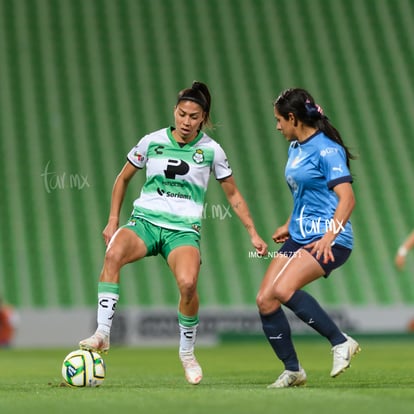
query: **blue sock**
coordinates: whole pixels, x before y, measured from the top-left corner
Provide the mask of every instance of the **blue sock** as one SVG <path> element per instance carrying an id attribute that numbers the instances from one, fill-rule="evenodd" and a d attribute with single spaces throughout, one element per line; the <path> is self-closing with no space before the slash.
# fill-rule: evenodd
<path id="1" fill-rule="evenodd" d="M 295 349 L 292 340 L 290 326 L 285 314 L 281 307 L 274 312 L 266 315 L 260 314 L 264 333 L 278 358 L 283 362 L 286 370 L 297 371 L 299 370 L 299 363 Z"/>
<path id="2" fill-rule="evenodd" d="M 304 322 L 314 329 L 320 334 L 328 339 L 333 346 L 337 345 L 346 341 L 346 339 L 335 323 L 312 296 L 303 290 L 297 290 L 292 296 L 284 305 L 290 309 Z"/>

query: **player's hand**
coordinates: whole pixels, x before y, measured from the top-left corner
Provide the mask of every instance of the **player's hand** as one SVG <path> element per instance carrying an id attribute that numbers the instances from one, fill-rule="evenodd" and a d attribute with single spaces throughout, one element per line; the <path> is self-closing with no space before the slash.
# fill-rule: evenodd
<path id="1" fill-rule="evenodd" d="M 323 256 L 323 263 L 326 264 L 330 261 L 334 262 L 335 260 L 334 256 L 332 252 L 332 241 L 330 237 L 326 234 L 322 238 L 309 244 L 304 247 L 307 248 L 311 248 L 310 253 L 315 256 L 318 261 Z"/>
<path id="2" fill-rule="evenodd" d="M 405 266 L 406 258 L 405 256 L 398 254 L 397 254 L 395 258 L 395 266 L 396 266 L 398 270 L 403 270 Z"/>
<path id="3" fill-rule="evenodd" d="M 287 223 L 286 224 L 282 226 L 276 229 L 276 230 L 272 236 L 272 239 L 277 243 L 284 243 L 289 237 L 290 236 Z"/>
<path id="4" fill-rule="evenodd" d="M 256 250 L 256 251 L 259 255 L 263 256 L 267 255 L 268 250 L 268 246 L 260 236 L 256 235 L 251 238 L 251 241 L 253 246 Z"/>
<path id="5" fill-rule="evenodd" d="M 114 218 L 110 218 L 107 224 L 102 233 L 105 244 L 106 244 L 107 247 L 109 243 L 113 235 L 114 235 L 118 228 L 118 219 Z"/>

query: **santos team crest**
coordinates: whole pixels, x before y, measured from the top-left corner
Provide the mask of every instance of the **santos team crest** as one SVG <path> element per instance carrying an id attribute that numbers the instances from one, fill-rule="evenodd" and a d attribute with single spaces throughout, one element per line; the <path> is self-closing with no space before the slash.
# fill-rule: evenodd
<path id="1" fill-rule="evenodd" d="M 192 157 L 195 163 L 196 162 L 198 164 L 202 163 L 204 160 L 204 153 L 202 149 L 197 149 L 193 155 L 193 157 Z"/>

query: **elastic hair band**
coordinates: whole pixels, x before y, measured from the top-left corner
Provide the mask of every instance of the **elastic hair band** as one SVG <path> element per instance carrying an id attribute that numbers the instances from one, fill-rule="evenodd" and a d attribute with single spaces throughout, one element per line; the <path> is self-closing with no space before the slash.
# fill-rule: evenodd
<path id="1" fill-rule="evenodd" d="M 305 107 L 307 112 L 310 117 L 323 117 L 324 115 L 323 109 L 317 104 L 315 103 L 311 103 L 309 99 L 307 99 L 305 103 Z"/>
<path id="2" fill-rule="evenodd" d="M 205 112 L 207 112 L 207 107 L 206 103 L 202 101 L 202 100 L 195 97 L 189 96 L 183 95 L 185 96 L 181 96 L 178 100 L 177 103 L 184 100 L 189 100 L 194 102 L 198 104 L 202 107 Z"/>

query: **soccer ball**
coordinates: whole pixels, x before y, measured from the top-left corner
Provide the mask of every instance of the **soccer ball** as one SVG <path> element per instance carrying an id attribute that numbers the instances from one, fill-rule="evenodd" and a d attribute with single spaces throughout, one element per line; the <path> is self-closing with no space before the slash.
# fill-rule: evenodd
<path id="1" fill-rule="evenodd" d="M 64 359 L 62 366 L 62 374 L 63 378 L 68 385 L 75 387 L 97 387 L 102 384 L 105 378 L 106 368 L 103 358 L 97 353 L 92 351 L 80 350 L 81 349 L 70 352 Z"/>

